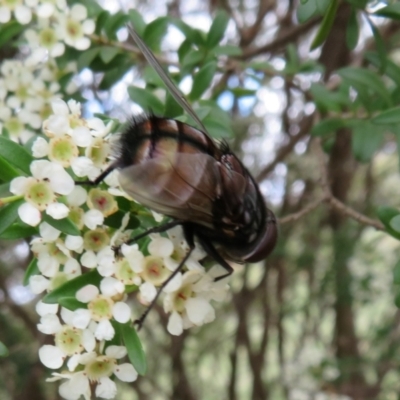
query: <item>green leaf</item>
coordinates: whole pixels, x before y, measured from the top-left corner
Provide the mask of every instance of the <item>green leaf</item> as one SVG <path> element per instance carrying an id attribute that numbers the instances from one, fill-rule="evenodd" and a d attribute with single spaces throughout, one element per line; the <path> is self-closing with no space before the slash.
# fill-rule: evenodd
<path id="1" fill-rule="evenodd" d="M 24 225 L 24 224 L 15 223 L 10 226 L 3 232 L 0 234 L 0 238 L 4 240 L 14 240 L 18 239 L 27 238 L 36 235 L 38 232 L 37 228 L 35 228 L 31 226 Z"/>
<path id="2" fill-rule="evenodd" d="M 0 208 L 0 234 L 2 233 L 9 227 L 13 224 L 18 217 L 18 209 L 25 201 L 24 199 L 20 199 L 4 206 Z"/>
<path id="3" fill-rule="evenodd" d="M 397 215 L 391 219 L 389 223 L 390 223 L 391 228 L 393 228 L 396 232 L 400 233 L 400 215 Z"/>
<path id="4" fill-rule="evenodd" d="M 161 42 L 163 37 L 166 33 L 168 25 L 168 21 L 167 17 L 159 17 L 146 26 L 143 35 L 143 39 L 150 48 L 154 50 L 159 50 Z"/>
<path id="5" fill-rule="evenodd" d="M 348 3 L 359 9 L 363 10 L 367 5 L 370 0 L 347 0 Z"/>
<path id="6" fill-rule="evenodd" d="M 330 5 L 331 0 L 316 0 L 316 5 L 318 13 L 318 14 L 323 16 L 327 10 Z"/>
<path id="7" fill-rule="evenodd" d="M 10 182 L 13 179 L 17 177 L 21 176 L 21 173 L 15 168 L 7 161 L 1 156 L 0 157 L 0 181 L 6 182 Z"/>
<path id="8" fill-rule="evenodd" d="M 124 218 L 125 214 L 126 213 L 118 209 L 118 211 L 106 218 L 105 217 L 104 223 L 106 226 L 111 227 L 117 229 L 121 228 L 122 222 L 123 217 Z M 127 226 L 126 229 L 136 229 L 139 225 L 140 227 L 140 222 L 137 218 L 132 215 L 131 215 Z"/>
<path id="9" fill-rule="evenodd" d="M 362 68 L 348 67 L 344 67 L 336 72 L 344 79 L 348 81 L 350 85 L 354 84 L 355 86 L 359 85 L 367 89 L 373 90 L 375 92 L 380 95 L 383 100 L 389 105 L 392 103 L 390 95 L 383 82 L 379 76 L 374 72 L 370 70 Z"/>
<path id="10" fill-rule="evenodd" d="M 201 62 L 205 56 L 204 52 L 200 50 L 190 49 L 183 58 L 181 62 L 181 69 L 191 71 L 192 68 L 197 65 L 201 63 Z"/>
<path id="11" fill-rule="evenodd" d="M 74 297 L 64 297 L 59 299 L 58 304 L 63 307 L 67 308 L 69 310 L 74 311 L 80 308 L 87 308 L 87 305 L 84 303 L 80 302 Z"/>
<path id="12" fill-rule="evenodd" d="M 241 48 L 237 46 L 233 45 L 221 45 L 213 48 L 212 53 L 216 56 L 224 55 L 231 56 L 238 56 L 242 55 L 243 52 Z"/>
<path id="13" fill-rule="evenodd" d="M 97 56 L 99 53 L 101 49 L 100 47 L 92 47 L 85 51 L 80 53 L 77 62 L 78 71 L 82 71 L 85 68 L 90 66 L 93 61 Z"/>
<path id="14" fill-rule="evenodd" d="M 90 18 L 97 17 L 103 9 L 98 3 L 96 0 L 85 0 L 84 4 L 88 12 L 88 18 Z"/>
<path id="15" fill-rule="evenodd" d="M 399 124 L 400 122 L 400 106 L 388 109 L 378 114 L 371 119 L 371 122 L 378 125 L 386 125 Z"/>
<path id="16" fill-rule="evenodd" d="M 163 115 L 168 118 L 176 118 L 177 116 L 182 115 L 183 111 L 182 107 L 180 106 L 170 93 L 168 90 L 167 92 L 165 104 L 165 107 Z"/>
<path id="17" fill-rule="evenodd" d="M 23 280 L 23 285 L 26 286 L 29 284 L 29 280 L 31 276 L 40 274 L 39 273 L 38 262 L 38 260 L 35 256 L 31 261 L 25 272 Z"/>
<path id="18" fill-rule="evenodd" d="M 96 268 L 91 271 L 76 277 L 60 286 L 51 292 L 47 293 L 42 300 L 44 303 L 51 304 L 59 304 L 61 299 L 75 299 L 76 292 L 83 287 L 87 285 L 91 284 L 98 287 L 103 278 L 98 272 Z"/>
<path id="19" fill-rule="evenodd" d="M 400 211 L 398 209 L 390 207 L 383 206 L 378 208 L 377 213 L 378 216 L 381 221 L 384 225 L 386 229 L 386 232 L 397 239 L 400 240 L 400 233 L 399 233 L 391 227 L 390 222 L 393 218 L 399 215 L 400 215 Z"/>
<path id="20" fill-rule="evenodd" d="M 323 18 L 323 20 L 317 33 L 311 45 L 311 50 L 318 48 L 326 39 L 332 27 L 336 14 L 339 3 L 339 0 L 331 0 L 330 4 Z"/>
<path id="21" fill-rule="evenodd" d="M 216 15 L 211 26 L 206 39 L 205 45 L 209 50 L 216 46 L 220 42 L 223 37 L 230 18 L 225 11 L 219 10 Z"/>
<path id="22" fill-rule="evenodd" d="M 110 62 L 119 54 L 121 50 L 119 48 L 112 46 L 105 46 L 100 49 L 100 54 L 99 52 L 100 57 L 104 63 L 108 64 Z"/>
<path id="23" fill-rule="evenodd" d="M 120 324 L 123 341 L 127 349 L 129 359 L 137 372 L 141 375 L 145 375 L 147 367 L 145 354 L 142 345 L 138 336 L 135 328 L 130 325 L 130 323 L 125 324 Z"/>
<path id="24" fill-rule="evenodd" d="M 142 107 L 145 112 L 154 112 L 155 114 L 162 115 L 164 107 L 161 101 L 152 93 L 147 89 L 140 88 L 132 86 L 127 88 L 130 99 Z"/>
<path id="25" fill-rule="evenodd" d="M 387 76 L 395 82 L 396 86 L 400 87 L 400 67 L 385 57 L 385 60 L 383 61 L 380 55 L 376 53 L 369 52 L 365 54 L 365 58 L 373 65 L 385 72 L 386 76 Z"/>
<path id="26" fill-rule="evenodd" d="M 310 19 L 315 15 L 316 15 L 318 11 L 317 7 L 316 0 L 310 0 L 306 1 L 302 1 L 300 5 L 297 8 L 297 18 L 298 20 L 301 24 L 306 22 Z"/>
<path id="27" fill-rule="evenodd" d="M 102 90 L 109 90 L 113 85 L 121 80 L 127 72 L 131 69 L 131 65 L 126 63 L 109 71 L 105 72 L 100 84 L 99 85 L 99 89 Z"/>
<path id="28" fill-rule="evenodd" d="M 232 88 L 228 90 L 237 98 L 247 97 L 251 96 L 250 97 L 256 96 L 255 95 L 257 91 L 256 90 L 239 87 L 235 87 L 237 88 Z"/>
<path id="29" fill-rule="evenodd" d="M 395 298 L 394 302 L 396 306 L 396 307 L 400 308 L 400 293 L 398 293 L 395 296 Z"/>
<path id="30" fill-rule="evenodd" d="M 9 351 L 7 347 L 5 346 L 3 342 L 0 341 L 0 357 L 5 357 L 9 355 Z"/>
<path id="31" fill-rule="evenodd" d="M 330 91 L 323 85 L 318 83 L 312 83 L 310 90 L 311 95 L 312 95 L 317 106 L 322 112 L 331 111 L 340 112 L 341 110 L 340 102 L 338 102 L 338 98 L 337 94 Z"/>
<path id="32" fill-rule="evenodd" d="M 297 53 L 298 49 L 293 44 L 289 44 L 286 48 L 287 60 L 287 62 L 284 70 L 286 74 L 294 74 L 298 71 L 299 63 L 299 57 Z"/>
<path id="33" fill-rule="evenodd" d="M 106 21 L 104 28 L 108 37 L 112 40 L 116 40 L 117 39 L 117 35 L 116 34 L 119 29 L 125 26 L 129 19 L 128 15 L 121 11 L 118 12 L 114 14 L 110 14 L 109 18 Z"/>
<path id="34" fill-rule="evenodd" d="M 186 39 L 181 44 L 177 52 L 178 54 L 179 61 L 181 65 L 181 70 L 182 68 L 182 64 L 184 59 L 191 50 L 193 50 L 192 47 L 192 42 Z"/>
<path id="35" fill-rule="evenodd" d="M 185 37 L 190 43 L 194 43 L 198 45 L 203 45 L 204 41 L 201 32 L 198 30 L 193 28 L 178 18 L 172 18 L 171 17 L 170 22 L 183 33 Z"/>
<path id="36" fill-rule="evenodd" d="M 366 18 L 369 24 L 373 34 L 375 41 L 378 57 L 379 55 L 380 65 L 380 71 L 382 72 L 386 70 L 387 62 L 388 62 L 385 43 L 378 29 L 371 20 L 370 18 Z"/>
<path id="37" fill-rule="evenodd" d="M 146 27 L 146 24 L 141 15 L 136 9 L 130 9 L 128 12 L 128 16 L 131 23 L 136 32 L 141 36 L 143 36 L 143 33 Z"/>
<path id="38" fill-rule="evenodd" d="M 314 125 L 310 133 L 314 136 L 321 136 L 332 133 L 336 132 L 337 130 L 346 126 L 346 121 L 342 119 L 338 118 L 328 118 L 330 119 L 325 119 Z"/>
<path id="39" fill-rule="evenodd" d="M 385 17 L 397 20 L 400 20 L 400 3 L 393 3 L 376 11 L 373 15 Z"/>
<path id="40" fill-rule="evenodd" d="M 361 162 L 369 162 L 373 156 L 375 152 L 379 149 L 384 139 L 383 134 L 377 127 L 372 124 L 368 122 L 362 122 L 353 128 L 352 143 L 352 147 L 355 158 Z"/>
<path id="41" fill-rule="evenodd" d="M 351 12 L 346 31 L 346 39 L 347 47 L 351 50 L 353 50 L 356 46 L 358 42 L 359 36 L 359 28 L 356 9 L 355 11 L 354 7 Z"/>
<path id="42" fill-rule="evenodd" d="M 48 224 L 62 232 L 68 235 L 77 236 L 79 236 L 81 233 L 77 226 L 68 218 L 65 218 L 57 220 L 45 213 L 43 213 L 43 221 L 47 222 Z"/>
<path id="43" fill-rule="evenodd" d="M 399 285 L 400 283 L 400 261 L 398 261 L 395 266 L 393 272 L 393 283 Z"/>
<path id="44" fill-rule="evenodd" d="M 25 27 L 14 20 L 12 20 L 6 24 L 0 25 L 0 48 L 4 46 L 5 45 L 9 45 L 11 44 L 13 39 L 23 31 Z"/>
<path id="45" fill-rule="evenodd" d="M 198 71 L 194 77 L 193 82 L 192 89 L 189 98 L 192 101 L 199 99 L 201 96 L 207 89 L 211 83 L 215 75 L 217 69 L 217 65 L 215 61 L 212 61 L 205 65 Z"/>
<path id="46" fill-rule="evenodd" d="M 150 85 L 163 88 L 167 88 L 163 80 L 157 72 L 151 65 L 145 67 L 142 74 L 143 78 L 147 84 L 148 85 Z M 173 77 L 169 74 L 172 80 L 173 80 Z"/>
<path id="47" fill-rule="evenodd" d="M 103 30 L 104 29 L 108 19 L 109 19 L 110 15 L 110 13 L 106 10 L 104 10 L 100 12 L 96 19 L 96 25 L 95 32 L 97 35 L 101 35 Z M 89 51 L 90 51 L 90 49 L 86 50 Z M 85 53 L 84 51 L 82 54 Z"/>
<path id="48" fill-rule="evenodd" d="M 30 175 L 30 165 L 34 159 L 22 146 L 4 137 L 0 136 L 0 155 L 12 165 L 16 166 L 20 170 L 29 175 Z"/>

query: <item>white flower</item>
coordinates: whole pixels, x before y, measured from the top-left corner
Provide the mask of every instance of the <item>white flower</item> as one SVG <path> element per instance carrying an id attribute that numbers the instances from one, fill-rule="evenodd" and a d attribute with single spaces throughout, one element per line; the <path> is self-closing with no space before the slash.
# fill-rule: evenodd
<path id="1" fill-rule="evenodd" d="M 121 247 L 121 251 L 124 256 L 129 263 L 129 264 L 134 272 L 139 273 L 143 271 L 143 263 L 142 263 L 144 258 L 143 253 L 139 251 L 139 248 L 137 244 L 132 245 L 128 245 L 124 244 Z"/>
<path id="2" fill-rule="evenodd" d="M 41 362 L 48 368 L 52 369 L 56 369 L 60 368 L 63 364 L 66 356 L 64 352 L 56 346 L 48 345 L 43 345 L 39 350 L 39 357 Z"/>
<path id="3" fill-rule="evenodd" d="M 69 209 L 65 204 L 59 203 L 53 203 L 47 206 L 46 213 L 55 219 L 62 219 L 67 217 L 69 213 Z"/>
<path id="4" fill-rule="evenodd" d="M 28 30 L 25 32 L 25 36 L 29 44 L 30 48 L 35 51 L 40 50 L 44 50 L 49 52 L 50 57 L 54 58 L 63 55 L 65 50 L 65 46 L 62 42 L 62 38 L 58 34 L 57 30 L 50 24 L 51 20 L 47 17 L 43 17 L 38 20 L 38 25 L 35 30 Z M 45 5 L 46 4 L 42 4 L 41 10 L 45 12 Z M 51 3 L 45 3 L 48 5 Z"/>
<path id="5" fill-rule="evenodd" d="M 122 282 L 112 277 L 105 277 L 100 283 L 101 295 L 98 288 L 93 285 L 87 285 L 82 288 L 75 294 L 78 301 L 88 304 L 88 309 L 79 309 L 74 311 L 73 326 L 80 328 L 86 328 L 89 324 L 91 320 L 98 322 L 94 332 L 96 339 L 101 340 L 110 340 L 114 337 L 115 331 L 109 320 L 112 318 L 121 323 L 129 322 L 131 315 L 130 307 L 125 303 L 121 301 L 115 302 L 112 296 L 121 295 L 124 291 L 124 286 Z"/>
<path id="6" fill-rule="evenodd" d="M 6 2 L 2 1 L 0 4 L 0 23 L 6 23 L 10 21 L 12 13 L 14 14 L 15 18 L 19 23 L 23 25 L 27 24 L 31 21 L 32 17 L 32 12 L 30 7 L 23 3 L 30 3 L 31 6 L 37 2 L 24 2 L 20 1 Z"/>
<path id="7" fill-rule="evenodd" d="M 67 207 L 60 203 L 55 203 L 56 194 L 66 195 L 72 192 L 75 185 L 71 176 L 58 164 L 45 160 L 37 160 L 32 162 L 30 166 L 32 177 L 19 177 L 12 180 L 10 184 L 10 191 L 17 195 L 24 195 L 27 202 L 21 205 L 18 211 L 19 215 L 23 222 L 33 226 L 37 225 L 40 221 L 40 212 L 45 210 L 54 218 L 63 218 L 67 215 L 69 211 Z"/>
<path id="8" fill-rule="evenodd" d="M 50 284 L 50 280 L 41 275 L 32 275 L 29 279 L 29 286 L 33 294 L 39 294 L 47 290 Z"/>
<path id="9" fill-rule="evenodd" d="M 116 394 L 116 388 L 115 384 L 110 378 L 113 374 L 122 381 L 127 382 L 132 382 L 136 380 L 138 375 L 133 366 L 127 363 L 119 364 L 116 361 L 126 355 L 126 348 L 112 345 L 107 347 L 105 355 L 100 355 L 94 352 L 83 354 L 77 357 L 77 363 L 84 366 L 84 370 L 79 372 L 53 373 L 53 378 L 48 379 L 48 381 L 55 381 L 61 379 L 68 379 L 60 387 L 59 392 L 62 397 L 68 400 L 78 400 L 82 394 L 86 400 L 90 400 L 90 382 L 97 382 L 95 393 L 97 397 L 109 399 L 114 398 Z"/>
<path id="10" fill-rule="evenodd" d="M 157 294 L 157 290 L 155 286 L 151 283 L 149 282 L 145 282 L 139 287 L 140 293 L 140 297 L 142 301 L 148 304 L 151 303 L 154 298 L 155 298 Z"/>
<path id="11" fill-rule="evenodd" d="M 91 209 L 84 214 L 83 220 L 84 224 L 90 229 L 93 230 L 98 226 L 103 224 L 104 220 L 104 216 L 102 212 L 98 210 L 94 209 Z"/>
<path id="12" fill-rule="evenodd" d="M 37 158 L 41 158 L 47 156 L 49 148 L 48 143 L 46 140 L 41 137 L 38 137 L 35 141 L 32 146 L 32 152 L 33 156 Z"/>
<path id="13" fill-rule="evenodd" d="M 171 312 L 167 328 L 170 333 L 174 335 L 179 335 L 185 329 L 191 326 L 200 326 L 215 320 L 215 311 L 210 302 L 212 300 L 220 300 L 225 297 L 227 290 L 226 280 L 215 282 L 215 277 L 220 276 L 224 273 L 222 267 L 218 266 L 210 269 L 207 273 L 200 270 L 191 270 L 184 273 L 181 278 L 181 285 L 173 291 L 165 291 L 164 306 L 165 311 Z"/>
<path id="14" fill-rule="evenodd" d="M 82 186 L 76 185 L 73 190 L 67 197 L 67 202 L 69 206 L 73 206 L 78 207 L 82 205 L 86 202 L 87 196 L 87 192 Z"/>
<path id="15" fill-rule="evenodd" d="M 63 38 L 66 44 L 79 50 L 85 50 L 89 48 L 90 44 L 90 39 L 85 36 L 94 33 L 95 25 L 93 20 L 87 18 L 87 9 L 81 4 L 74 4 L 72 8 L 65 13 L 59 13 L 58 17 L 59 23 L 57 27 L 59 36 Z"/>

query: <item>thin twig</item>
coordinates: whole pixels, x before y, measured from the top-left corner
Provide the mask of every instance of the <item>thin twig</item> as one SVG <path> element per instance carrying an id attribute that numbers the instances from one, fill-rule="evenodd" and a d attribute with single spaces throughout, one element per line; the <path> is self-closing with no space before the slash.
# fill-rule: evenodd
<path id="1" fill-rule="evenodd" d="M 340 213 L 349 217 L 364 225 L 368 226 L 372 226 L 378 230 L 385 230 L 384 225 L 379 221 L 375 219 L 372 219 L 356 211 L 339 200 L 333 196 L 329 184 L 327 167 L 325 161 L 325 155 L 323 151 L 321 145 L 321 141 L 319 137 L 315 141 L 317 144 L 316 149 L 317 153 L 317 157 L 320 169 L 321 177 L 321 187 L 323 191 L 326 200 L 330 206 Z"/>
<path id="2" fill-rule="evenodd" d="M 315 209 L 327 199 L 324 198 L 319 198 L 308 205 L 301 210 L 297 212 L 288 215 L 284 217 L 279 219 L 279 225 L 281 225 L 289 223 L 294 222 L 301 218 Z"/>

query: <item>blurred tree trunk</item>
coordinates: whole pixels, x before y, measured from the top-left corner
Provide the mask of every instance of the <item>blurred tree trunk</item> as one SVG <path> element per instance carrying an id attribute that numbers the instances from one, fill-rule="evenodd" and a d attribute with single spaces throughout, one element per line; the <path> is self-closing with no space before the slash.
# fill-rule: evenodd
<path id="1" fill-rule="evenodd" d="M 366 383 L 361 370 L 361 361 L 358 346 L 358 340 L 355 329 L 353 305 L 351 290 L 351 283 L 352 279 L 348 264 L 353 253 L 355 241 L 354 233 L 345 217 L 336 211 L 331 209 L 329 221 L 333 234 L 333 257 L 332 266 L 335 276 L 334 282 L 336 299 L 334 308 L 336 314 L 334 343 L 340 375 L 337 381 L 337 392 L 346 394 L 357 400 L 366 400 L 361 393 L 366 393 L 365 387 Z M 352 152 L 351 133 L 348 129 L 342 129 L 336 132 L 335 141 L 329 159 L 329 176 L 332 195 L 341 201 L 346 202 L 356 167 Z M 332 30 L 323 47 L 320 60 L 326 68 L 325 79 L 329 79 L 331 72 L 350 63 L 350 54 L 346 42 L 346 31 L 352 8 L 347 4 L 342 4 L 339 8 Z"/>

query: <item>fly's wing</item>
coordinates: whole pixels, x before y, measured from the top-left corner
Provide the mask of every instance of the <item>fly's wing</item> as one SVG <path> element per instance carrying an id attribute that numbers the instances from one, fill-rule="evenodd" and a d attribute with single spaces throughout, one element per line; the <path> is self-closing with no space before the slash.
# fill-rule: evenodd
<path id="1" fill-rule="evenodd" d="M 246 181 L 242 176 L 232 171 L 230 178 L 238 192 L 232 191 L 227 197 L 225 185 L 227 178 L 221 178 L 221 164 L 209 155 L 202 153 L 191 154 L 183 153 L 177 153 L 171 157 L 159 157 L 147 160 L 140 164 L 134 165 L 120 170 L 119 181 L 124 191 L 142 204 L 158 212 L 177 219 L 189 221 L 209 227 L 213 227 L 215 223 L 215 204 L 220 208 L 218 215 L 226 215 L 227 210 L 231 208 L 231 203 L 235 205 L 245 189 Z"/>
<path id="2" fill-rule="evenodd" d="M 160 76 L 172 95 L 179 105 L 181 105 L 186 112 L 192 117 L 203 131 L 207 133 L 207 131 L 202 122 L 196 114 L 186 99 L 167 74 L 154 55 L 134 29 L 132 25 L 128 25 L 128 29 L 132 37 L 139 48 L 142 52 L 146 59 L 149 63 Z"/>

